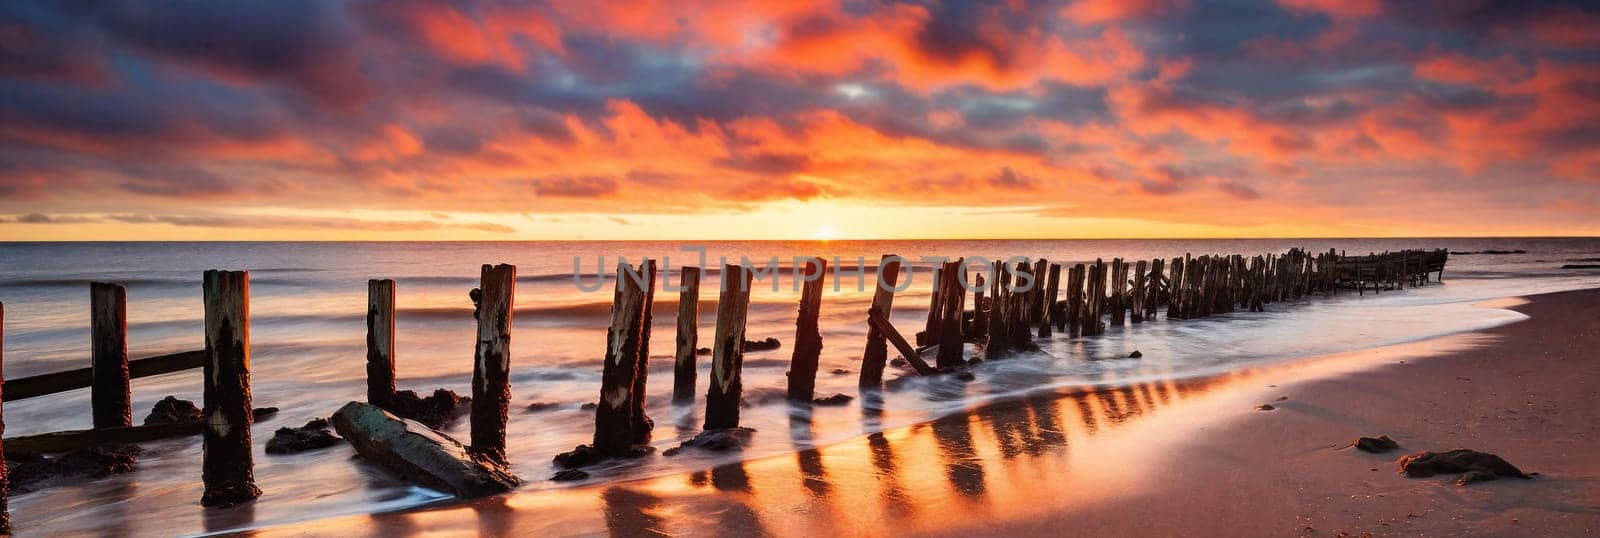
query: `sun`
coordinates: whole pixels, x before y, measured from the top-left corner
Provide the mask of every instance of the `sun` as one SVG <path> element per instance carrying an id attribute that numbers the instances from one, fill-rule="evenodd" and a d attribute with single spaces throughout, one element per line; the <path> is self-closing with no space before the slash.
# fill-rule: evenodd
<path id="1" fill-rule="evenodd" d="M 837 238 L 837 233 L 834 227 L 830 225 L 823 225 L 816 229 L 813 234 L 814 239 L 821 241 L 830 241 Z"/>

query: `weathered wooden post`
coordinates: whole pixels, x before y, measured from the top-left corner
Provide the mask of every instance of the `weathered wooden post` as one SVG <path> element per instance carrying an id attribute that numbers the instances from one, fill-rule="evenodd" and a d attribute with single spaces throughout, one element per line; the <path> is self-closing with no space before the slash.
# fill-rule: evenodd
<path id="1" fill-rule="evenodd" d="M 1182 298 L 1186 269 L 1184 265 L 1184 258 L 1174 257 L 1171 261 L 1171 267 L 1169 277 L 1167 319 L 1183 319 Z"/>
<path id="2" fill-rule="evenodd" d="M 11 526 L 9 510 L 9 475 L 3 449 L 4 420 L 3 415 L 3 404 L 0 404 L 0 534 L 10 534 Z M 0 302 L 0 390 L 3 390 L 4 378 L 3 372 L 4 354 L 4 304 Z M 0 393 L 0 401 L 3 401 L 3 393 Z"/>
<path id="3" fill-rule="evenodd" d="M 1058 311 L 1057 305 L 1059 290 L 1061 265 L 1057 264 L 1049 265 L 1043 316 L 1039 322 L 1038 335 L 1042 339 L 1051 336 L 1053 320 L 1063 317 Z"/>
<path id="4" fill-rule="evenodd" d="M 863 354 L 859 382 L 860 387 L 879 387 L 882 383 L 882 376 L 887 364 L 888 343 L 883 334 L 874 327 L 869 325 L 866 344 Z M 882 256 L 878 270 L 878 277 L 875 281 L 875 289 L 870 309 L 876 309 L 887 316 L 891 311 L 900 268 L 899 257 L 891 254 Z M 719 331 L 722 324 L 719 320 Z M 719 306 L 719 318 L 721 310 Z"/>
<path id="5" fill-rule="evenodd" d="M 97 429 L 131 426 L 130 380 L 126 338 L 126 291 L 123 286 L 110 283 L 92 282 L 91 287 L 91 402 L 93 426 Z"/>
<path id="6" fill-rule="evenodd" d="M 722 287 L 719 298 L 717 322 L 713 346 L 711 378 L 706 399 L 707 404 L 703 429 L 710 430 L 739 427 L 740 400 L 742 391 L 741 376 L 744 338 L 752 275 L 741 265 L 724 265 Z"/>
<path id="7" fill-rule="evenodd" d="M 1150 320 L 1156 319 L 1162 296 L 1162 283 L 1164 279 L 1164 259 L 1156 258 L 1151 261 L 1150 274 L 1146 283 L 1146 297 L 1144 303 L 1144 318 Z"/>
<path id="8" fill-rule="evenodd" d="M 470 449 L 476 454 L 495 462 L 506 463 L 505 434 L 510 396 L 509 376 L 510 346 L 510 329 L 512 321 L 516 267 L 508 264 L 492 265 L 485 264 L 481 267 L 477 301 L 476 316 L 478 324 L 470 414 Z"/>
<path id="9" fill-rule="evenodd" d="M 1143 260 L 1138 260 L 1135 265 L 1132 287 L 1129 293 L 1131 306 L 1130 311 L 1130 318 L 1133 323 L 1141 323 L 1144 318 L 1144 307 L 1147 296 L 1146 289 L 1146 282 L 1147 262 Z"/>
<path id="10" fill-rule="evenodd" d="M 820 304 L 828 263 L 820 257 L 806 261 L 805 280 L 802 289 L 796 325 L 796 331 L 790 370 L 787 374 L 788 399 L 800 403 L 809 403 L 813 401 L 816 375 L 823 343 L 819 327 Z"/>
<path id="11" fill-rule="evenodd" d="M 1029 303 L 1028 316 L 1025 321 L 1029 323 L 1039 323 L 1048 315 L 1045 311 L 1048 306 L 1045 300 L 1046 286 L 1045 281 L 1049 263 L 1046 259 L 1041 258 L 1032 266 L 1030 274 L 1032 274 L 1034 279 L 1032 288 L 1028 291 L 1028 299 Z"/>
<path id="12" fill-rule="evenodd" d="M 1120 258 L 1116 258 L 1113 262 L 1111 281 L 1112 305 L 1111 326 L 1124 326 L 1126 322 L 1128 307 L 1127 285 L 1128 281 L 1128 265 Z"/>
<path id="13" fill-rule="evenodd" d="M 987 337 L 988 322 L 984 291 L 986 286 L 986 282 L 983 274 L 978 274 L 974 276 L 973 293 L 973 311 L 972 338 L 981 340 Z"/>
<path id="14" fill-rule="evenodd" d="M 390 279 L 373 279 L 368 281 L 367 344 L 366 369 L 367 381 L 367 399 L 369 403 L 387 409 L 391 407 L 396 387 L 395 379 L 396 375 L 394 354 L 395 340 L 395 281 Z"/>
<path id="15" fill-rule="evenodd" d="M 996 359 L 1009 351 L 1011 332 L 1008 325 L 1008 312 L 1013 308 L 1012 301 L 1013 292 L 1008 289 L 1011 279 L 1010 268 L 1002 261 L 992 261 L 991 304 L 988 327 L 988 336 L 985 346 L 985 359 Z"/>
<path id="16" fill-rule="evenodd" d="M 201 504 L 208 507 L 232 506 L 257 498 L 261 493 L 254 482 L 251 431 L 253 416 L 250 388 L 249 272 L 208 270 L 203 275 L 203 297 L 205 308 L 205 344 L 206 360 L 203 370 L 203 413 L 204 417 L 202 471 L 204 489 Z"/>
<path id="17" fill-rule="evenodd" d="M 653 306 L 657 275 L 657 261 L 646 258 L 640 266 L 645 280 L 644 289 L 644 301 L 639 340 L 637 370 L 631 395 L 631 402 L 633 425 L 632 430 L 635 444 L 644 444 L 649 443 L 654 424 L 645 411 L 651 329 L 653 322 Z"/>
<path id="18" fill-rule="evenodd" d="M 647 294 L 641 282 L 629 273 L 634 271 L 628 264 L 619 262 L 616 272 L 616 285 L 602 373 L 602 384 L 595 414 L 595 432 L 592 445 L 602 456 L 626 456 L 637 439 L 635 412 L 635 389 L 639 372 Z M 639 270 L 648 270 L 651 265 L 647 259 Z"/>
<path id="19" fill-rule="evenodd" d="M 937 330 L 939 349 L 936 358 L 936 363 L 940 369 L 956 367 L 964 361 L 964 339 L 962 318 L 964 310 L 965 289 L 962 268 L 965 260 L 958 260 L 944 264 L 941 271 L 943 275 L 941 295 L 943 297 Z"/>
<path id="20" fill-rule="evenodd" d="M 1070 337 L 1080 337 L 1084 292 L 1085 268 L 1084 264 L 1076 264 L 1068 270 L 1067 299 L 1066 306 L 1064 310 L 1065 320 L 1065 329 Z"/>
<path id="21" fill-rule="evenodd" d="M 934 266 L 933 271 L 929 309 L 923 331 L 915 335 L 919 346 L 930 345 L 939 341 L 939 333 L 942 320 L 942 306 L 941 301 L 943 297 L 944 280 L 947 276 L 943 266 Z"/>
<path id="22" fill-rule="evenodd" d="M 674 373 L 674 393 L 673 400 L 680 403 L 693 401 L 697 374 L 696 363 L 698 308 L 698 300 L 701 268 L 685 266 L 680 271 L 681 286 L 676 324 L 676 343 Z"/>

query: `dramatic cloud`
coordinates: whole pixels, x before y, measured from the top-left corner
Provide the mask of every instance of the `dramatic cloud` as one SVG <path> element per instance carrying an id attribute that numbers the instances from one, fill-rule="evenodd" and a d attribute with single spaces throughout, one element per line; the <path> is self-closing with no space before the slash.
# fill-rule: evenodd
<path id="1" fill-rule="evenodd" d="M 112 225 L 157 230 L 333 230 L 359 235 L 443 232 L 559 238 L 563 215 L 592 215 L 585 225 L 615 237 L 695 235 L 666 225 L 678 216 L 716 214 L 757 227 L 806 206 L 843 220 L 859 207 L 920 208 L 962 215 L 1033 214 L 1002 231 L 1009 236 L 1071 235 L 1090 218 L 1144 223 L 1143 235 L 1179 223 L 1220 233 L 1441 233 L 1456 225 L 1487 232 L 1481 215 L 1499 210 L 1504 233 L 1600 234 L 1600 10 L 1588 2 L 1242 0 L 767 2 L 618 2 L 463 0 L 108 1 L 91 3 L 15 0 L 0 3 L 0 214 L 0 237 L 67 237 Z M 879 235 L 919 235 L 882 219 L 856 216 L 852 223 Z M 477 223 L 471 215 L 542 215 L 509 226 Z M 1389 203 L 1400 198 L 1425 209 L 1431 220 L 1402 218 Z M 311 217 L 362 210 L 405 218 Z"/>

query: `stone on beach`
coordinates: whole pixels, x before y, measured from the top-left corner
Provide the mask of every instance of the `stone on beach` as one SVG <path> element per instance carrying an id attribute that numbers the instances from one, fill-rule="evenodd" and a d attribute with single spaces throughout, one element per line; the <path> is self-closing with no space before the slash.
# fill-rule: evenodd
<path id="1" fill-rule="evenodd" d="M 1142 358 L 1143 355 L 1141 351 L 1135 350 L 1129 354 L 1128 357 L 1129 358 L 1137 359 Z"/>
<path id="2" fill-rule="evenodd" d="M 440 388 L 435 390 L 433 394 L 427 397 L 422 397 L 412 390 L 396 391 L 389 406 L 385 410 L 399 417 L 417 421 L 433 429 L 441 429 L 455 421 L 469 410 L 471 397 L 460 396 L 452 391 Z"/>
<path id="3" fill-rule="evenodd" d="M 853 396 L 841 393 L 836 393 L 828 396 L 816 398 L 812 401 L 815 405 L 826 406 L 843 406 L 854 400 Z"/>
<path id="4" fill-rule="evenodd" d="M 538 412 L 554 410 L 560 407 L 560 403 L 556 402 L 532 402 L 526 408 L 528 412 Z"/>
<path id="5" fill-rule="evenodd" d="M 169 395 L 156 403 L 143 422 L 144 425 L 172 424 L 196 422 L 200 422 L 203 417 L 202 411 L 191 401 L 179 399 L 174 396 Z"/>
<path id="6" fill-rule="evenodd" d="M 1371 453 L 1382 453 L 1397 449 L 1399 448 L 1399 444 L 1387 436 L 1383 435 L 1375 438 L 1371 437 L 1361 437 L 1352 443 L 1357 449 Z"/>
<path id="7" fill-rule="evenodd" d="M 1474 482 L 1492 480 L 1499 477 L 1532 478 L 1527 474 L 1497 455 L 1466 449 L 1455 449 L 1441 453 L 1426 451 L 1403 456 L 1397 462 L 1401 473 L 1408 477 L 1415 478 L 1429 477 L 1439 474 L 1463 474 L 1456 484 L 1463 485 Z"/>
<path id="8" fill-rule="evenodd" d="M 266 444 L 265 451 L 270 454 L 290 454 L 329 447 L 338 443 L 340 439 L 334 436 L 329 429 L 330 425 L 326 419 L 317 418 L 310 421 L 303 426 L 298 428 L 280 427 Z"/>
<path id="9" fill-rule="evenodd" d="M 48 487 L 62 480 L 81 477 L 97 477 L 134 471 L 138 456 L 144 451 L 137 445 L 101 445 L 67 452 L 56 456 L 46 456 L 35 454 L 8 456 L 9 486 L 12 494 L 26 493 Z"/>
<path id="10" fill-rule="evenodd" d="M 746 427 L 729 428 L 705 431 L 676 447 L 662 452 L 666 456 L 673 456 L 685 449 L 691 448 L 717 452 L 732 450 L 741 450 L 748 445 L 755 430 Z"/>
<path id="11" fill-rule="evenodd" d="M 461 443 L 416 421 L 400 418 L 373 405 L 357 402 L 348 402 L 334 414 L 332 422 L 339 435 L 348 440 L 362 458 L 380 467 L 404 481 L 425 487 L 451 493 L 463 498 L 478 497 L 506 492 L 520 483 L 520 479 L 512 474 L 506 466 L 474 455 Z"/>

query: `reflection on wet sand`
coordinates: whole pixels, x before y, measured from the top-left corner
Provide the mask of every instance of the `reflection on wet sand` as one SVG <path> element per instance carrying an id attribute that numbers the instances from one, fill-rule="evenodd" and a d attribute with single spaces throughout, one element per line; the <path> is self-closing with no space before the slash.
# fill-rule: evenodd
<path id="1" fill-rule="evenodd" d="M 1165 411 L 1213 386 L 1251 375 L 1246 371 L 1203 380 L 1163 381 L 1118 388 L 1075 388 L 1017 401 L 989 405 L 919 425 L 875 433 L 837 445 L 813 448 L 811 409 L 794 409 L 789 434 L 797 452 L 793 455 L 717 465 L 698 472 L 615 485 L 514 494 L 504 500 L 406 512 L 373 515 L 363 521 L 326 524 L 366 524 L 372 535 L 440 528 L 474 528 L 487 535 L 516 533 L 557 534 L 600 532 L 618 536 L 678 534 L 757 535 L 801 535 L 906 532 L 935 529 L 954 518 L 1018 517 L 1048 498 L 1054 503 L 1098 501 L 1142 478 L 1117 463 L 1164 437 L 1165 430 L 1135 426 L 1168 413 L 1173 421 L 1185 419 L 1181 411 Z M 874 405 L 863 405 L 863 422 L 877 420 Z"/>

